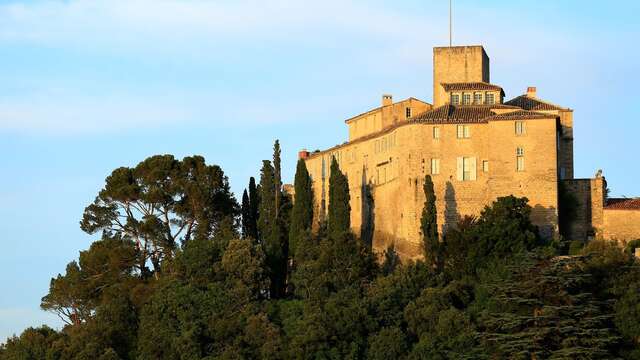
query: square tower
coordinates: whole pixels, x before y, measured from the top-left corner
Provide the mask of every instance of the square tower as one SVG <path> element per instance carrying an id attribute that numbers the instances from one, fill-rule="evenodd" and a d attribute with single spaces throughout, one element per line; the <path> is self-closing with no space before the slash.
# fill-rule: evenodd
<path id="1" fill-rule="evenodd" d="M 434 47 L 433 60 L 433 85 L 434 107 L 442 106 L 448 102 L 449 100 L 444 89 L 441 85 L 443 83 L 462 83 L 481 82 L 490 83 L 490 74 L 489 59 L 483 47 L 479 45 L 476 46 Z"/>

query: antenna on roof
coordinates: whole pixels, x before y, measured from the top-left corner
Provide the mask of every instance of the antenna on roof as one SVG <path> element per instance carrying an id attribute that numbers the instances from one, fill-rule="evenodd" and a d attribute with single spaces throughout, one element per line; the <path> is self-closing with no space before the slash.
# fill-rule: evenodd
<path id="1" fill-rule="evenodd" d="M 449 3 L 450 3 L 449 14 L 449 46 L 452 47 L 452 0 L 450 0 Z"/>

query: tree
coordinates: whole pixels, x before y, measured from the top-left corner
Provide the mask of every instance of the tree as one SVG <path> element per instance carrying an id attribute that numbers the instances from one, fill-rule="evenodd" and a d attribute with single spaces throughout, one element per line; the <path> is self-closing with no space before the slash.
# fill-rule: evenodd
<path id="1" fill-rule="evenodd" d="M 439 271 L 441 267 L 440 255 L 441 249 L 441 245 L 439 239 L 437 225 L 436 200 L 433 183 L 430 175 L 426 175 L 423 188 L 425 197 L 425 201 L 421 219 L 421 228 L 423 239 L 423 246 L 425 261 L 436 270 Z"/>
<path id="2" fill-rule="evenodd" d="M 117 237 L 105 237 L 104 239 L 93 243 L 89 250 L 80 252 L 79 262 L 73 261 L 67 265 L 65 276 L 59 274 L 56 278 L 51 278 L 49 293 L 42 298 L 41 308 L 46 311 L 50 311 L 56 314 L 67 324 L 79 324 L 88 320 L 93 317 L 96 307 L 100 304 L 103 293 L 110 288 L 132 281 L 137 281 L 136 268 L 138 253 L 133 241 Z"/>
<path id="3" fill-rule="evenodd" d="M 188 242 L 192 237 L 208 237 L 215 233 L 222 222 L 237 218 L 238 205 L 230 190 L 228 180 L 221 168 L 216 165 L 207 165 L 201 156 L 187 157 L 181 161 L 177 160 L 171 155 L 158 155 L 147 158 L 134 168 L 122 167 L 115 170 L 106 179 L 104 188 L 99 193 L 95 201 L 85 209 L 81 223 L 81 229 L 90 234 L 100 231 L 114 234 L 134 241 L 140 252 L 139 266 L 143 268 L 150 259 L 155 273 L 160 272 L 162 260 L 172 258 L 178 245 Z"/>
<path id="4" fill-rule="evenodd" d="M 250 220 L 248 223 L 248 228 L 249 236 L 256 240 L 259 239 L 258 226 L 259 213 L 260 203 L 260 190 L 259 186 L 256 186 L 255 178 L 251 176 L 249 183 L 249 188 Z"/>
<path id="5" fill-rule="evenodd" d="M 300 242 L 300 238 L 308 235 L 311 229 L 313 218 L 313 201 L 312 182 L 303 159 L 298 160 L 294 184 L 295 192 L 295 200 L 293 206 L 291 217 L 291 222 L 289 234 L 289 249 L 295 258 L 297 246 Z"/>
<path id="6" fill-rule="evenodd" d="M 281 219 L 277 218 L 276 203 L 275 179 L 274 170 L 270 161 L 264 159 L 261 174 L 261 179 L 260 183 L 261 191 L 260 216 L 258 224 L 261 239 L 261 244 L 263 244 L 267 258 L 266 262 L 269 269 L 271 284 L 271 296 L 275 298 L 281 297 L 284 293 L 287 268 L 287 262 L 286 241 L 284 241 L 281 226 Z"/>
<path id="7" fill-rule="evenodd" d="M 337 237 L 344 233 L 349 231 L 350 227 L 350 199 L 348 179 L 341 171 L 335 157 L 333 156 L 330 169 L 329 188 L 328 230 L 330 236 Z"/>
<path id="8" fill-rule="evenodd" d="M 491 206 L 486 206 L 479 218 L 475 227 L 475 239 L 473 248 L 474 252 L 473 257 L 479 256 L 483 257 L 490 254 L 494 257 L 502 257 L 525 250 L 530 250 L 537 246 L 542 245 L 537 228 L 530 220 L 531 208 L 526 197 L 519 198 L 512 196 L 498 198 Z"/>
<path id="9" fill-rule="evenodd" d="M 246 188 L 243 193 L 241 206 L 242 222 L 242 235 L 244 239 L 251 237 L 250 231 L 251 233 L 250 227 L 251 227 L 250 223 L 252 222 L 251 215 L 251 206 L 248 194 Z"/>
<path id="10" fill-rule="evenodd" d="M 19 337 L 15 336 L 8 338 L 5 344 L 0 344 L 0 359 L 7 360 L 29 360 L 52 359 L 59 359 L 59 354 L 53 345 L 62 335 L 47 326 L 43 326 L 38 328 L 27 328 Z"/>
<path id="11" fill-rule="evenodd" d="M 276 214 L 276 218 L 279 218 L 279 214 L 280 210 L 282 193 L 281 165 L 281 151 L 280 147 L 279 140 L 276 140 L 274 144 L 273 156 L 274 178 L 275 204 Z"/>

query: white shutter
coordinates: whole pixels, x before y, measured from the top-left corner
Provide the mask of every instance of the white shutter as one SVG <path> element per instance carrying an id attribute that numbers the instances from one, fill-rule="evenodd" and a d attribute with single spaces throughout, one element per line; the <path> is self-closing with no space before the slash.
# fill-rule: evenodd
<path id="1" fill-rule="evenodd" d="M 458 157 L 457 160 L 457 180 L 459 181 L 463 181 L 464 165 L 463 157 Z"/>
<path id="2" fill-rule="evenodd" d="M 470 161 L 470 180 L 474 181 L 475 179 L 476 181 L 476 174 L 477 170 L 476 159 L 477 158 L 473 157 L 469 159 Z"/>

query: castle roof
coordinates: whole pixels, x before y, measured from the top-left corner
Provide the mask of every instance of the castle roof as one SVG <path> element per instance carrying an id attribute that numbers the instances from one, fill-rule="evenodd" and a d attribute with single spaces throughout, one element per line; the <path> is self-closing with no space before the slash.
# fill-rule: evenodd
<path id="1" fill-rule="evenodd" d="M 526 95 L 521 95 L 504 103 L 508 105 L 513 105 L 521 108 L 527 110 L 539 111 L 558 110 L 569 110 L 568 108 L 564 108 L 554 104 L 532 97 Z"/>
<path id="2" fill-rule="evenodd" d="M 555 116 L 536 112 L 523 110 L 515 106 L 499 104 L 489 105 L 455 105 L 447 104 L 437 108 L 421 113 L 409 120 L 413 122 L 438 124 L 443 123 L 485 123 L 489 121 L 500 120 L 539 119 L 543 119 L 554 118 Z M 515 110 L 505 113 L 498 113 L 492 110 Z"/>
<path id="3" fill-rule="evenodd" d="M 504 96 L 504 91 L 500 86 L 484 82 L 462 82 L 458 83 L 443 83 L 441 84 L 446 92 L 454 91 L 475 90 L 496 91 L 500 91 Z"/>
<path id="4" fill-rule="evenodd" d="M 606 204 L 605 209 L 620 210 L 640 210 L 640 198 L 608 198 Z"/>
<path id="5" fill-rule="evenodd" d="M 512 112 L 497 114 L 489 117 L 484 120 L 487 121 L 512 120 L 531 119 L 545 119 L 554 118 L 557 116 L 548 114 L 537 112 L 525 110 L 518 110 Z"/>

